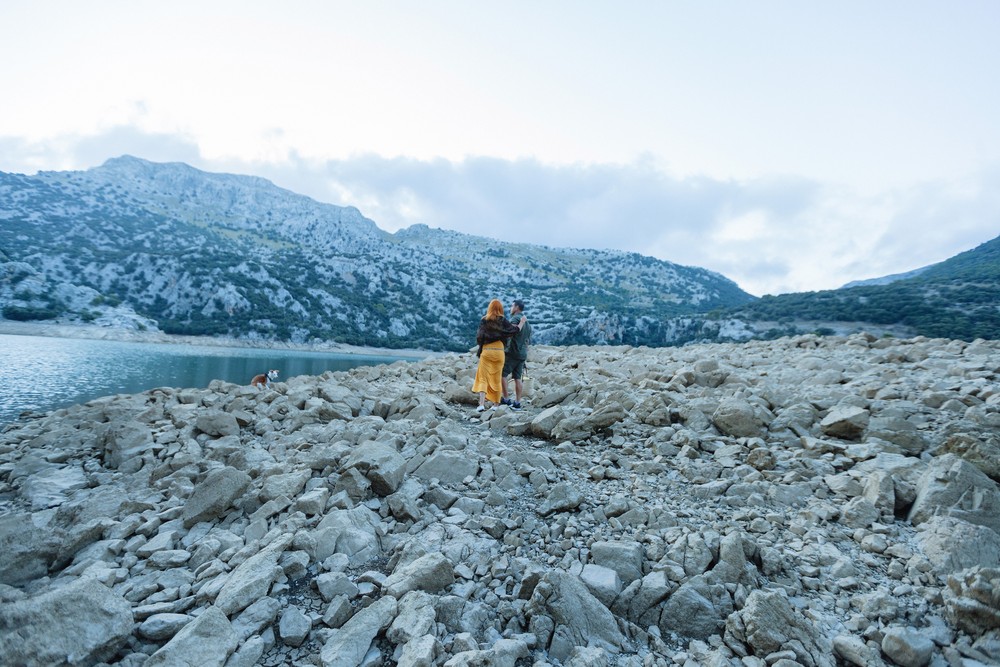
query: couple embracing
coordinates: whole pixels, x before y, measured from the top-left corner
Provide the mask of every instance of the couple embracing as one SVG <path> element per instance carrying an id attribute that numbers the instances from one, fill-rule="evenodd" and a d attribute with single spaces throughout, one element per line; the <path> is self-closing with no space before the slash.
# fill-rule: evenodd
<path id="1" fill-rule="evenodd" d="M 486 315 L 482 318 L 477 333 L 477 343 L 479 347 L 479 362 L 472 392 L 479 392 L 479 412 L 486 410 L 486 400 L 492 403 L 491 409 L 498 404 L 510 405 L 515 410 L 522 408 L 520 402 L 523 388 L 522 379 L 531 333 L 531 328 L 524 313 L 524 304 L 520 299 L 512 302 L 510 319 L 505 318 L 503 305 L 497 298 L 489 303 Z M 515 382 L 515 397 L 512 401 L 508 396 L 507 381 L 512 375 Z"/>

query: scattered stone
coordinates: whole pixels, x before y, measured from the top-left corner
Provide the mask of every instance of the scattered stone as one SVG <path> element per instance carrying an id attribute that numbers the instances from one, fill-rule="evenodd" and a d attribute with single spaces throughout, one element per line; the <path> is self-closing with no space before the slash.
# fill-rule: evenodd
<path id="1" fill-rule="evenodd" d="M 859 334 L 666 349 L 534 346 L 524 411 L 499 408 L 481 419 L 468 408 L 474 363 L 465 354 L 291 379 L 263 391 L 217 381 L 205 389 L 159 389 L 20 418 L 0 431 L 0 654 L 17 664 L 344 665 L 553 665 L 812 667 L 897 664 L 991 664 L 1000 660 L 1000 487 L 997 482 L 1000 396 L 996 386 L 1000 342 L 880 339 Z"/>

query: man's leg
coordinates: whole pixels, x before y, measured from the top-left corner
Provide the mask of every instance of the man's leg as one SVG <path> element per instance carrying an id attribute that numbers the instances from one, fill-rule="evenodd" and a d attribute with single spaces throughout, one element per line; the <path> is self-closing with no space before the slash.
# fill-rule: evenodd
<path id="1" fill-rule="evenodd" d="M 520 403 L 522 396 L 523 384 L 521 378 L 514 378 L 515 396 L 515 400 Z"/>

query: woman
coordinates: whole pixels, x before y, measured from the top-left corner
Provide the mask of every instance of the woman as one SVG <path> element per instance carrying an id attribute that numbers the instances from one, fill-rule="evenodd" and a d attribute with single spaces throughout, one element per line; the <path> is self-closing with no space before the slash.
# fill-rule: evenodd
<path id="1" fill-rule="evenodd" d="M 500 401 L 502 382 L 501 377 L 505 359 L 504 342 L 522 329 L 527 318 L 522 318 L 518 326 L 512 325 L 504 316 L 504 309 L 500 300 L 494 299 L 489 304 L 486 315 L 482 318 L 477 333 L 477 343 L 479 347 L 479 361 L 472 391 L 479 392 L 479 405 L 476 411 L 483 412 L 486 408 L 485 403 L 487 399 L 495 405 Z"/>

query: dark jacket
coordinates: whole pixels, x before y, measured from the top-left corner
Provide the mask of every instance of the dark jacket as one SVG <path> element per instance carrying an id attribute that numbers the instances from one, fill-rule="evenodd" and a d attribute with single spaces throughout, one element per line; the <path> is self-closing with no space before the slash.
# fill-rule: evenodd
<path id="1" fill-rule="evenodd" d="M 520 331 L 517 327 L 511 324 L 506 318 L 494 319 L 482 318 L 477 332 L 476 341 L 480 348 L 480 353 L 483 345 L 497 341 L 505 341 Z"/>

